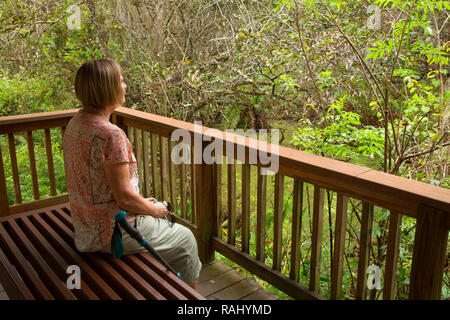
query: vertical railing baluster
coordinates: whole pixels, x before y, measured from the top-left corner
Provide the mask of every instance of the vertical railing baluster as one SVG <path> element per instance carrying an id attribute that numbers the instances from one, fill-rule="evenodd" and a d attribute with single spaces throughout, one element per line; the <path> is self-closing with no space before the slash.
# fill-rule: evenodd
<path id="1" fill-rule="evenodd" d="M 9 216 L 10 213 L 9 208 L 9 202 L 8 198 L 6 182 L 6 178 L 4 168 L 3 158 L 2 154 L 1 145 L 0 146 L 0 217 Z"/>
<path id="2" fill-rule="evenodd" d="M 61 146 L 63 148 L 64 137 L 66 128 L 64 125 L 62 128 L 61 126 L 61 143 L 62 141 Z"/>
<path id="3" fill-rule="evenodd" d="M 183 161 L 180 165 L 180 199 L 181 217 L 186 219 L 187 217 L 187 208 L 186 187 L 186 165 Z"/>
<path id="4" fill-rule="evenodd" d="M 266 208 L 267 180 L 267 176 L 261 174 L 261 169 L 259 166 L 257 176 L 258 180 L 257 185 L 257 216 L 256 239 L 256 259 L 264 263 L 265 255 L 265 236 L 266 214 Z"/>
<path id="5" fill-rule="evenodd" d="M 158 174 L 158 165 L 157 152 L 157 148 L 156 135 L 152 133 L 151 134 L 151 154 L 152 164 L 151 162 L 152 170 L 152 190 L 153 194 L 150 196 L 157 199 L 161 198 L 160 197 L 159 191 Z"/>
<path id="6" fill-rule="evenodd" d="M 150 182 L 149 161 L 149 155 L 148 136 L 148 132 L 144 130 L 142 130 L 142 140 L 143 168 L 144 176 L 143 189 L 144 187 L 143 193 L 146 197 L 150 197 L 151 192 L 150 191 Z"/>
<path id="7" fill-rule="evenodd" d="M 390 212 L 389 226 L 387 248 L 385 268 L 384 278 L 383 299 L 386 300 L 390 300 L 394 299 L 395 293 L 396 276 L 398 256 L 399 252 L 400 232 L 401 222 L 402 218 L 401 214 L 394 212 Z"/>
<path id="8" fill-rule="evenodd" d="M 165 146 L 166 140 L 163 136 L 159 135 L 159 139 L 160 167 L 160 176 L 161 186 L 160 184 L 161 192 L 161 201 L 166 201 L 168 200 L 167 187 L 167 163 L 166 150 Z"/>
<path id="9" fill-rule="evenodd" d="M 235 160 L 227 158 L 227 165 L 228 173 L 227 171 L 228 191 L 228 207 L 227 205 L 228 213 L 228 243 L 232 245 L 236 244 L 235 243 L 236 223 L 236 167 Z M 229 163 L 231 161 L 234 163 Z"/>
<path id="10" fill-rule="evenodd" d="M 195 224 L 196 218 L 196 211 L 197 213 L 196 206 L 196 191 L 197 193 L 195 181 L 196 181 L 196 174 L 194 156 L 194 143 L 192 143 L 190 147 L 191 155 L 191 165 L 190 170 L 191 176 L 190 174 L 191 182 L 190 190 L 191 204 L 191 212 L 190 221 Z"/>
<path id="11" fill-rule="evenodd" d="M 133 138 L 132 136 L 133 132 L 133 128 L 129 126 L 127 126 L 125 132 L 127 136 L 131 143 L 133 143 Z"/>
<path id="12" fill-rule="evenodd" d="M 12 169 L 13 177 L 15 192 L 16 203 L 18 204 L 22 203 L 22 197 L 20 183 L 18 168 L 15 143 L 14 134 L 9 132 L 8 137 L 9 147 L 9 151 Z"/>
<path id="13" fill-rule="evenodd" d="M 45 129 L 45 136 L 46 152 L 48 168 L 49 178 L 51 193 L 52 196 L 56 196 L 56 187 L 55 176 L 54 165 L 52 149 L 51 137 L 50 133 L 50 129 L 46 128 L 48 129 Z"/>
<path id="14" fill-rule="evenodd" d="M 32 133 L 32 131 L 27 131 L 27 139 L 29 156 L 30 164 L 30 169 L 32 177 L 32 181 L 34 198 L 36 200 L 40 199 L 39 189 L 38 182 L 37 174 L 36 163 L 34 148 L 34 143 Z"/>
<path id="15" fill-rule="evenodd" d="M 309 285 L 309 289 L 312 291 L 319 292 L 320 286 L 320 273 L 321 251 L 323 219 L 324 197 L 324 189 L 314 185 L 314 197 L 313 218 L 312 233 L 311 258 L 310 281 Z"/>
<path id="16" fill-rule="evenodd" d="M 273 251 L 273 269 L 281 271 L 282 244 L 283 214 L 283 203 L 284 181 L 284 176 L 279 173 L 275 173 L 275 184 L 274 207 L 274 216 Z"/>
<path id="17" fill-rule="evenodd" d="M 369 254 L 371 239 L 372 232 L 373 214 L 373 205 L 363 202 L 362 216 L 361 218 L 360 241 L 359 260 L 358 265 L 357 286 L 356 291 L 355 298 L 361 300 L 365 300 L 367 291 L 367 269 L 369 261 Z"/>
<path id="18" fill-rule="evenodd" d="M 341 299 L 342 289 L 343 263 L 343 258 L 345 243 L 345 238 L 347 215 L 348 201 L 348 197 L 338 193 L 337 196 L 336 221 L 335 226 L 335 232 L 334 243 L 335 243 L 332 262 L 331 275 L 331 299 L 336 300 Z"/>
<path id="19" fill-rule="evenodd" d="M 242 224 L 242 251 L 248 253 L 249 253 L 250 237 L 250 178 L 251 168 L 249 163 L 243 163 L 242 166 Z"/>
<path id="20" fill-rule="evenodd" d="M 135 127 L 133 128 L 134 138 L 134 148 L 135 156 L 137 163 L 137 170 L 139 179 L 140 193 L 144 194 L 145 187 L 143 187 L 144 181 L 145 183 L 143 172 L 143 162 L 141 145 L 142 139 L 141 134 L 141 130 L 140 130 Z"/>
<path id="21" fill-rule="evenodd" d="M 300 258 L 301 248 L 301 240 L 303 204 L 303 182 L 298 180 L 294 178 L 293 197 L 292 225 L 291 257 L 291 263 L 290 278 L 296 281 L 300 280 L 299 279 Z"/>
<path id="22" fill-rule="evenodd" d="M 138 172 L 140 175 L 139 165 L 140 167 L 140 152 L 139 143 L 138 132 L 139 130 L 135 127 L 132 128 L 133 134 L 133 138 L 134 136 L 133 143 L 133 148 L 134 154 L 137 162 L 136 166 L 137 165 Z"/>
<path id="23" fill-rule="evenodd" d="M 170 138 L 166 139 L 167 143 L 167 164 L 169 171 L 169 189 L 170 201 L 172 205 L 173 209 L 173 212 L 177 213 L 178 211 L 178 206 L 176 194 L 176 183 L 175 185 L 176 172 L 171 158 L 172 148 L 172 143 Z"/>

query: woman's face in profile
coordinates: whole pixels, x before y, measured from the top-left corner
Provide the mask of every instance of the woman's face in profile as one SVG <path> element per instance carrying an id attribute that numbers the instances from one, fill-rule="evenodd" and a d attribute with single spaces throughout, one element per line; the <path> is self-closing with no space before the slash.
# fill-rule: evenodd
<path id="1" fill-rule="evenodd" d="M 120 89 L 119 96 L 119 101 L 120 105 L 123 105 L 125 102 L 125 97 L 127 85 L 125 83 L 122 74 L 120 77 L 120 84 L 119 91 Z"/>

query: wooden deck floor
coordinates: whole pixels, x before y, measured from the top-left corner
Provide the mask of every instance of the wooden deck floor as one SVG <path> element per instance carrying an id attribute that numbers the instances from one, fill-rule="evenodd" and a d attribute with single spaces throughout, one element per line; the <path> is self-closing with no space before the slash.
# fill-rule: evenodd
<path id="1" fill-rule="evenodd" d="M 254 281 L 247 278 L 241 273 L 233 269 L 219 261 L 217 260 L 203 266 L 198 282 L 198 292 L 208 299 L 237 300 L 276 300 L 277 297 L 260 286 Z"/>
<path id="2" fill-rule="evenodd" d="M 208 299 L 237 300 L 276 300 L 277 297 L 260 286 L 255 281 L 248 279 L 238 271 L 236 271 L 217 260 L 203 266 L 198 282 L 198 289 L 201 294 Z M 9 298 L 0 283 L 0 300 L 9 300 Z"/>

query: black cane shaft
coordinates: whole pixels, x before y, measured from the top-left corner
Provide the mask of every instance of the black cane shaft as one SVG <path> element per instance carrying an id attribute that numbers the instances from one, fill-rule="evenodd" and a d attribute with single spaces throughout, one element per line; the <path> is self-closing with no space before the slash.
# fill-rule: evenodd
<path id="1" fill-rule="evenodd" d="M 144 242 L 144 238 L 137 229 L 131 226 L 126 219 L 119 221 L 119 223 L 124 230 L 134 239 L 140 243 Z"/>
<path id="2" fill-rule="evenodd" d="M 178 275 L 178 274 L 162 257 L 149 243 L 148 241 L 143 245 L 145 239 L 139 231 L 139 230 L 131 226 L 126 219 L 122 219 L 124 220 L 119 221 L 119 223 L 124 230 L 134 239 L 140 244 L 144 246 L 151 254 L 161 262 L 164 266 L 175 274 Z"/>

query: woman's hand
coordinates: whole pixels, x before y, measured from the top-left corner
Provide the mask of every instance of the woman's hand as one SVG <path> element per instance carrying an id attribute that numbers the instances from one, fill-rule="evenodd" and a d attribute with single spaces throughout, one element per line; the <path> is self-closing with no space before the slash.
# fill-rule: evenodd
<path id="1" fill-rule="evenodd" d="M 158 202 L 158 200 L 154 198 L 146 198 L 146 200 L 150 201 L 155 208 L 154 212 L 152 215 L 157 218 L 164 218 L 168 213 L 167 207 L 161 202 Z"/>
<path id="2" fill-rule="evenodd" d="M 159 202 L 152 203 L 152 204 L 154 208 L 154 211 L 152 215 L 157 218 L 164 218 L 168 213 L 167 207 L 162 203 L 160 202 Z"/>

